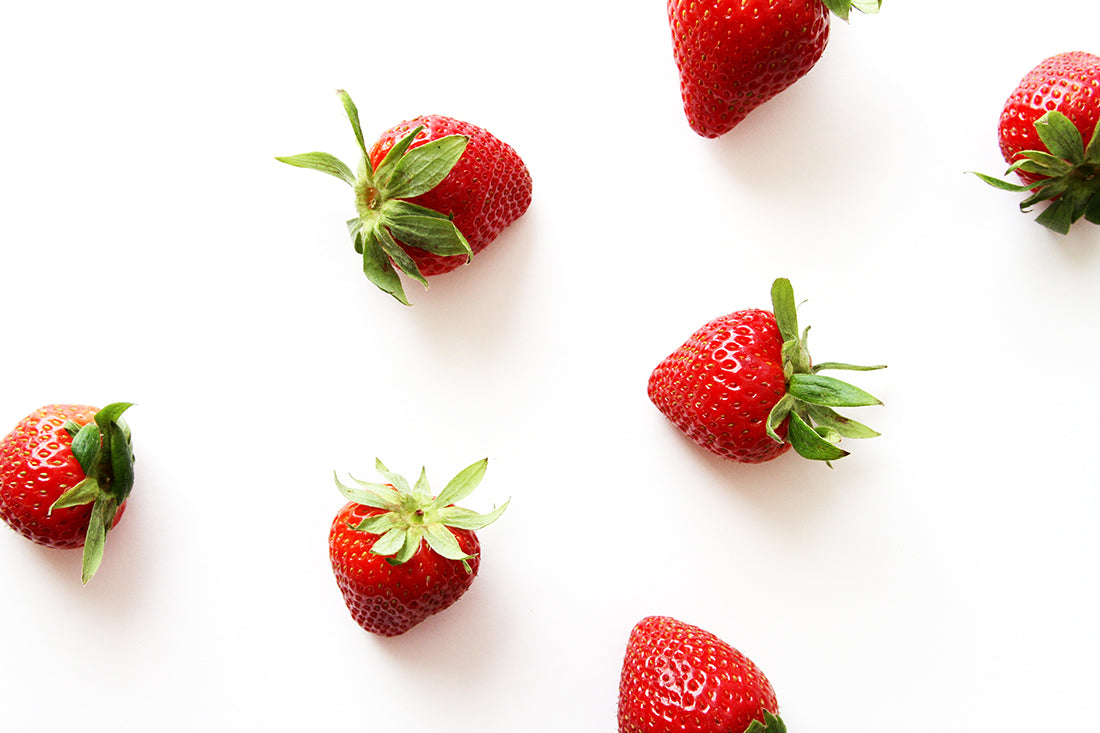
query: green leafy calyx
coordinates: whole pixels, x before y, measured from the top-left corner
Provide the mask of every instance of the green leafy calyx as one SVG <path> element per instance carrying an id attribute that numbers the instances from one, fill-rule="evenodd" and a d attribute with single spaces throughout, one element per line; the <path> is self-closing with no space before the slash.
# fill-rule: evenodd
<path id="1" fill-rule="evenodd" d="M 118 509 L 131 493 L 134 481 L 134 460 L 130 430 L 121 416 L 132 403 L 112 403 L 97 412 L 93 421 L 82 427 L 70 420 L 64 426 L 72 438 L 71 450 L 84 472 L 85 478 L 60 496 L 51 506 L 49 510 L 92 504 L 92 511 L 85 539 L 82 566 L 82 582 L 86 584 L 94 575 L 101 563 L 107 534 L 112 525 Z"/>
<path id="2" fill-rule="evenodd" d="M 881 401 L 858 387 L 830 376 L 819 374 L 825 370 L 869 371 L 885 368 L 884 365 L 862 366 L 836 362 L 813 364 L 807 346 L 809 328 L 799 332 L 796 303 L 790 281 L 781 277 L 772 284 L 773 311 L 783 340 L 782 353 L 787 392 L 770 411 L 767 427 L 767 434 L 779 443 L 785 440 L 777 433 L 784 421 L 788 421 L 787 439 L 798 454 L 806 458 L 828 462 L 849 455 L 838 444 L 842 438 L 868 438 L 880 435 L 876 431 L 836 412 L 833 408 L 880 405 Z"/>
<path id="3" fill-rule="evenodd" d="M 1031 192 L 1020 205 L 1021 211 L 1027 212 L 1037 204 L 1047 200 L 1051 202 L 1036 218 L 1037 222 L 1060 234 L 1067 234 L 1073 224 L 1082 218 L 1094 224 L 1100 224 L 1100 123 L 1095 128 L 1091 139 L 1086 147 L 1081 131 L 1061 112 L 1049 111 L 1035 122 L 1036 132 L 1047 150 L 1023 150 L 1006 171 L 1006 176 L 1017 171 L 1044 177 L 1035 183 L 1017 184 L 980 173 L 974 173 L 987 183 L 999 189 L 1015 192 Z"/>
<path id="4" fill-rule="evenodd" d="M 878 13 L 881 8 L 882 0 L 822 0 L 823 4 L 834 14 L 845 21 L 849 21 L 850 11 L 854 9 L 866 14 L 871 14 Z"/>
<path id="5" fill-rule="evenodd" d="M 382 511 L 365 518 L 352 529 L 379 536 L 370 549 L 372 553 L 383 556 L 392 564 L 398 565 L 408 561 L 426 541 L 431 550 L 448 559 L 459 561 L 470 571 L 469 560 L 473 557 L 462 550 L 452 529 L 478 530 L 494 522 L 507 509 L 508 501 L 487 514 L 481 514 L 455 505 L 473 491 L 481 481 L 487 469 L 487 459 L 481 459 L 458 473 L 438 495 L 433 496 L 424 469 L 413 486 L 401 475 L 391 472 L 380 460 L 376 460 L 376 470 L 388 483 L 371 483 L 351 477 L 356 486 L 348 486 L 336 478 L 337 487 L 347 500 Z"/>
<path id="6" fill-rule="evenodd" d="M 353 188 L 357 217 L 348 222 L 348 228 L 355 250 L 362 258 L 364 274 L 377 286 L 404 304 L 409 305 L 398 271 L 418 281 L 427 289 L 428 283 L 415 262 L 398 242 L 442 256 L 473 255 L 469 243 L 447 215 L 406 201 L 428 192 L 444 180 L 462 156 L 468 143 L 466 135 L 448 135 L 412 149 L 411 144 L 424 127 L 418 127 L 397 142 L 375 168 L 372 164 L 363 135 L 356 106 L 345 91 L 338 90 L 361 152 L 361 158 L 357 173 L 333 155 L 318 152 L 275 158 L 290 165 L 321 171 L 342 180 Z"/>

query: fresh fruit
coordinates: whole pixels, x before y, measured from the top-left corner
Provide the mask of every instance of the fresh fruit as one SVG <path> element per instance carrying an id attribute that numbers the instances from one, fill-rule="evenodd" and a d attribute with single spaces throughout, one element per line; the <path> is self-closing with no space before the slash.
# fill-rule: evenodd
<path id="1" fill-rule="evenodd" d="M 389 483 L 370 483 L 352 478 L 356 486 L 348 486 L 336 480 L 337 487 L 349 501 L 339 512 L 330 527 L 329 550 L 333 571 L 351 615 L 365 630 L 384 636 L 396 636 L 455 603 L 470 587 L 480 565 L 480 544 L 475 532 L 496 520 L 506 509 L 508 502 L 484 515 L 454 505 L 472 492 L 484 477 L 488 460 L 481 460 L 462 470 L 437 496 L 433 496 L 424 471 L 411 489 L 407 480 L 376 461 L 376 469 Z"/>
<path id="2" fill-rule="evenodd" d="M 822 56 L 829 37 L 830 11 L 846 21 L 852 8 L 868 13 L 878 12 L 882 0 L 668 0 L 668 15 L 671 28 L 674 56 L 680 75 L 684 109 L 691 128 L 701 136 L 713 138 L 729 132 L 754 109 L 768 101 L 806 75 Z"/>
<path id="3" fill-rule="evenodd" d="M 121 519 L 134 479 L 130 430 L 121 416 L 130 403 L 114 403 L 100 410 L 86 405 L 54 404 L 43 406 L 21 420 L 0 444 L 0 515 L 9 526 L 36 543 L 55 548 L 83 548 L 82 581 L 87 583 L 101 564 L 107 532 Z"/>
<path id="4" fill-rule="evenodd" d="M 998 127 L 998 140 L 1003 157 L 1010 166 L 1005 175 L 1015 172 L 1024 183 L 1017 184 L 981 174 L 976 174 L 992 186 L 1011 191 L 1032 193 L 1019 206 L 1027 212 L 1037 203 L 1051 201 L 1035 220 L 1054 231 L 1065 235 L 1081 217 L 1094 224 L 1100 223 L 1100 66 L 1100 56 L 1082 52 L 1067 52 L 1047 58 L 1024 76 L 1004 105 Z"/>
<path id="5" fill-rule="evenodd" d="M 532 198 L 532 181 L 527 166 L 512 148 L 485 130 L 469 123 L 440 115 L 421 116 L 389 128 L 368 151 L 360 125 L 358 111 L 347 92 L 339 90 L 362 155 L 357 174 L 333 155 L 319 152 L 276 158 L 283 163 L 324 172 L 346 181 L 353 189 L 358 216 L 346 223 L 356 250 L 362 257 L 364 274 L 378 287 L 408 305 L 398 270 L 428 287 L 427 277 L 450 271 L 463 264 L 497 238 L 502 231 L 527 211 Z"/>
<path id="6" fill-rule="evenodd" d="M 761 670 L 748 658 L 712 633 L 669 617 L 651 616 L 638 621 L 630 633 L 620 679 L 618 707 L 618 733 L 784 733 L 786 728 L 777 714 L 778 706 L 773 688 Z"/>
<path id="7" fill-rule="evenodd" d="M 879 400 L 863 390 L 818 372 L 830 369 L 865 371 L 885 368 L 830 362 L 814 365 L 807 350 L 808 328 L 799 334 L 793 290 L 788 280 L 779 278 L 772 285 L 773 312 L 755 309 L 737 311 L 708 322 L 654 369 L 648 383 L 648 397 L 661 412 L 696 443 L 722 457 L 745 463 L 758 463 L 774 459 L 792 447 L 805 458 L 830 461 L 849 455 L 837 445 L 841 438 L 869 438 L 879 434 L 868 427 L 835 412 L 832 408 L 882 404 Z"/>

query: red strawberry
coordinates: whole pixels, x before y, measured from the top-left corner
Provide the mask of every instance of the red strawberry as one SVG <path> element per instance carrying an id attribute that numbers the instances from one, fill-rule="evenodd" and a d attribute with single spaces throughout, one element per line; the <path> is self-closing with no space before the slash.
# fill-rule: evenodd
<path id="1" fill-rule="evenodd" d="M 653 616 L 642 619 L 631 631 L 622 668 L 619 691 L 618 712 L 618 733 L 784 733 L 786 728 L 777 715 L 778 706 L 773 688 L 761 670 L 748 658 L 716 636 L 702 629 L 668 617 Z"/>
<path id="2" fill-rule="evenodd" d="M 129 429 L 120 417 L 130 404 L 114 403 L 101 410 L 84 405 L 54 404 L 42 407 L 21 420 L 0 444 L 0 515 L 11 527 L 36 543 L 55 548 L 84 548 L 82 579 L 86 583 L 93 576 L 101 561 L 107 531 L 117 525 L 125 509 L 125 504 L 133 485 L 133 456 Z"/>
<path id="3" fill-rule="evenodd" d="M 368 151 L 362 134 L 357 109 L 346 92 L 339 90 L 362 154 L 357 176 L 343 162 L 324 152 L 276 158 L 291 165 L 318 170 L 342 179 L 354 188 L 358 217 L 347 223 L 356 251 L 362 255 L 364 272 L 372 282 L 404 303 L 408 304 L 397 270 L 428 286 L 426 277 L 451 271 L 479 252 L 528 209 L 532 195 L 532 179 L 524 163 L 511 147 L 476 125 L 443 116 L 421 116 L 388 129 Z"/>
<path id="4" fill-rule="evenodd" d="M 825 369 L 872 370 L 883 366 L 862 367 L 832 362 L 813 365 L 806 347 L 807 330 L 799 334 L 794 296 L 789 281 L 778 278 L 771 289 L 774 313 L 755 309 L 738 311 L 716 319 L 696 331 L 685 343 L 658 365 L 649 378 L 648 395 L 657 408 L 696 443 L 724 458 L 746 463 L 759 463 L 776 458 L 792 446 L 805 458 L 830 461 L 849 454 L 836 445 L 841 437 L 868 438 L 879 433 L 838 414 L 831 408 L 881 404 L 875 397 L 845 382 L 818 373 Z"/>
<path id="5" fill-rule="evenodd" d="M 1025 185 L 1015 184 L 980 174 L 981 178 L 996 187 L 1017 192 L 1033 191 L 1020 207 L 1025 211 L 1041 201 L 1052 201 L 1036 221 L 1064 235 L 1082 217 L 1093 223 L 1100 223 L 1100 67 L 1100 56 L 1082 52 L 1068 52 L 1048 58 L 1025 75 L 1006 102 L 998 126 L 998 140 L 1003 157 L 1010 166 L 1008 173 L 1016 172 Z"/>
<path id="6" fill-rule="evenodd" d="M 754 109 L 782 92 L 808 73 L 821 57 L 828 41 L 830 10 L 846 21 L 852 7 L 867 13 L 878 12 L 882 0 L 667 0 L 675 60 L 681 77 L 681 91 L 686 115 L 693 130 L 703 137 L 714 138 L 730 131 Z"/>
<path id="7" fill-rule="evenodd" d="M 496 520 L 507 507 L 507 503 L 485 515 L 455 506 L 479 485 L 488 463 L 484 459 L 462 470 L 438 496 L 432 496 L 424 471 L 412 488 L 402 476 L 390 472 L 379 460 L 375 467 L 390 483 L 376 484 L 355 480 L 357 487 L 336 483 L 348 501 L 335 518 L 329 532 L 330 557 L 336 580 L 354 620 L 367 631 L 384 636 L 401 635 L 430 616 L 454 604 L 469 589 L 478 570 L 480 545 L 474 532 Z"/>

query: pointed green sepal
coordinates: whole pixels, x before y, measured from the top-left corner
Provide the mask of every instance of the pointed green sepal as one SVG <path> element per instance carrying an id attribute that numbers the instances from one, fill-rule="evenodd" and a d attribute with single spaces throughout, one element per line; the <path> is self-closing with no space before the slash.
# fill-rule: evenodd
<path id="1" fill-rule="evenodd" d="M 831 461 L 847 456 L 848 452 L 838 447 L 835 441 L 829 437 L 836 434 L 826 429 L 820 430 L 812 427 L 796 413 L 791 412 L 788 433 L 788 439 L 797 453 L 803 457 L 813 460 Z"/>
<path id="2" fill-rule="evenodd" d="M 119 507 L 119 502 L 113 497 L 102 493 L 94 502 L 85 541 L 82 557 L 82 584 L 87 584 L 94 575 L 100 566 L 103 558 L 107 535 Z"/>
<path id="3" fill-rule="evenodd" d="M 466 148 L 469 138 L 461 135 L 449 135 L 408 150 L 397 161 L 392 172 L 386 181 L 379 184 L 386 199 L 399 199 L 412 198 L 423 194 L 431 190 L 444 180 L 458 162 Z"/>
<path id="4" fill-rule="evenodd" d="M 882 405 L 881 401 L 859 388 L 835 378 L 818 374 L 794 374 L 788 382 L 788 393 L 796 399 L 806 403 L 834 407 L 848 407 Z"/>
<path id="5" fill-rule="evenodd" d="M 357 141 L 360 150 L 364 157 L 367 158 L 367 150 L 364 137 L 362 132 L 358 110 L 348 93 L 342 89 L 338 89 L 337 93 L 341 100 Z"/>
<path id="6" fill-rule="evenodd" d="M 817 425 L 831 429 L 844 438 L 863 439 L 878 437 L 880 433 L 858 422 L 840 414 L 828 407 L 817 405 L 807 405 L 807 411 L 810 418 Z"/>
<path id="7" fill-rule="evenodd" d="M 743 733 L 786 733 L 787 729 L 781 718 L 769 711 L 765 710 L 763 714 L 764 722 L 754 720 Z"/>
<path id="8" fill-rule="evenodd" d="M 785 439 L 779 436 L 777 432 L 781 424 L 787 419 L 796 403 L 794 397 L 789 394 L 785 394 L 773 407 L 769 414 L 766 429 L 767 434 L 777 443 L 784 443 Z"/>
<path id="9" fill-rule="evenodd" d="M 275 157 L 277 161 L 296 167 L 319 171 L 341 179 L 354 187 L 356 179 L 350 168 L 336 157 L 326 153 L 317 152 L 297 155 Z"/>
<path id="10" fill-rule="evenodd" d="M 880 12 L 882 0 L 822 0 L 823 3 L 831 12 L 844 21 L 848 21 L 851 9 L 855 9 L 865 14 L 874 14 Z"/>
<path id="11" fill-rule="evenodd" d="M 98 482 L 92 478 L 86 478 L 62 494 L 48 509 L 48 514 L 58 509 L 84 505 L 94 502 L 102 493 Z"/>
<path id="12" fill-rule="evenodd" d="M 367 278 L 380 289 L 388 293 L 404 305 L 410 305 L 398 274 L 384 248 L 378 236 L 379 228 L 362 229 L 356 242 L 362 253 L 363 271 Z"/>

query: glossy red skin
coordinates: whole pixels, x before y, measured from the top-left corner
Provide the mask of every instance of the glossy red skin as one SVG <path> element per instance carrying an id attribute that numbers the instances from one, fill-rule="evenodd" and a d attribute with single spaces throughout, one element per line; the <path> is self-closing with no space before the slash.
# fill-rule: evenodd
<path id="1" fill-rule="evenodd" d="M 462 550 L 474 558 L 467 561 L 470 567 L 469 573 L 460 561 L 450 560 L 432 551 L 425 541 L 409 561 L 399 566 L 391 565 L 384 557 L 372 554 L 369 550 L 379 536 L 351 529 L 365 517 L 380 514 L 380 510 L 349 502 L 337 514 L 330 529 L 329 550 L 333 571 L 351 615 L 360 626 L 369 632 L 388 637 L 402 634 L 432 615 L 454 604 L 471 586 L 480 565 L 480 546 L 476 535 L 470 530 L 452 529 Z"/>
<path id="2" fill-rule="evenodd" d="M 645 618 L 634 627 L 629 638 L 620 681 L 618 708 L 618 733 L 742 733 L 755 719 L 764 722 L 763 711 L 777 714 L 778 706 L 773 688 L 763 673 L 753 662 L 731 646 L 707 631 L 671 618 L 654 616 Z"/>
<path id="3" fill-rule="evenodd" d="M 821 0 L 668 0 L 668 11 L 675 60 L 680 74 L 682 99 L 690 127 L 701 136 L 713 138 L 730 131 L 754 109 L 768 101 L 806 75 L 821 57 L 828 42 L 830 13 Z"/>
<path id="4" fill-rule="evenodd" d="M 63 426 L 68 419 L 82 426 L 93 421 L 98 408 L 84 405 L 52 404 L 40 408 L 21 420 L 0 444 L 0 518 L 25 537 L 44 546 L 67 549 L 83 547 L 92 510 L 91 504 L 59 509 L 50 513 L 49 508 L 61 495 L 84 479 L 86 475 L 71 451 L 72 438 Z M 117 511 L 112 526 L 117 525 L 125 509 L 125 501 Z"/>
<path id="5" fill-rule="evenodd" d="M 699 445 L 724 458 L 745 463 L 759 463 L 774 459 L 791 448 L 789 443 L 778 443 L 766 434 L 767 418 L 772 408 L 787 392 L 782 363 L 782 338 L 772 312 L 756 309 L 736 311 L 707 323 L 655 368 L 649 379 L 648 396 L 655 406 L 682 431 Z M 786 438 L 787 424 L 785 420 L 776 432 L 782 438 Z"/>
<path id="6" fill-rule="evenodd" d="M 1068 52 L 1047 58 L 1026 74 L 1006 102 L 1001 114 L 998 126 L 998 140 L 1003 157 L 1008 164 L 1014 162 L 1021 151 L 1028 150 L 1048 151 L 1035 130 L 1035 121 L 1052 109 L 1061 112 L 1075 124 L 1087 145 L 1100 118 L 1100 56 L 1082 52 Z M 1016 172 L 1025 183 L 1036 182 L 1044 177 L 1021 171 Z"/>
<path id="7" fill-rule="evenodd" d="M 497 238 L 504 229 L 526 212 L 532 200 L 532 178 L 524 162 L 511 147 L 480 127 L 444 116 L 430 115 L 400 123 L 383 134 L 370 149 L 369 158 L 375 169 L 394 144 L 420 125 L 425 126 L 409 147 L 414 148 L 434 140 L 454 134 L 468 136 L 469 141 L 461 158 L 445 179 L 434 189 L 409 201 L 452 217 L 455 225 L 464 235 L 475 255 Z M 425 277 L 451 271 L 467 262 L 466 256 L 440 256 L 415 247 L 402 244 Z"/>

